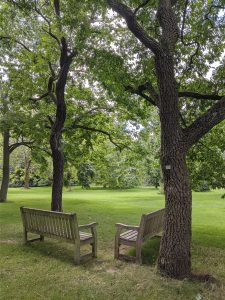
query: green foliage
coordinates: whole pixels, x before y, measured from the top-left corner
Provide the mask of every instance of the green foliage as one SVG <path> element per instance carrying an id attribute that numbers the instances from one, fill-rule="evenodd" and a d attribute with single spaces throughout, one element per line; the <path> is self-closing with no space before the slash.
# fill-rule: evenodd
<path id="1" fill-rule="evenodd" d="M 192 187 L 194 191 L 199 192 L 205 192 L 210 191 L 210 187 L 207 181 L 201 180 L 199 180 L 199 181 L 195 183 Z"/>
<path id="2" fill-rule="evenodd" d="M 37 173 L 37 168 L 36 171 L 33 167 L 33 169 L 31 169 L 29 181 L 29 186 L 32 187 L 50 186 L 51 184 L 51 180 L 47 177 L 45 177 L 39 173 Z M 22 187 L 24 184 L 24 178 L 25 172 L 23 167 L 19 167 L 11 171 L 10 176 L 10 181 L 9 186 L 12 187 Z"/>
<path id="3" fill-rule="evenodd" d="M 95 174 L 95 170 L 93 165 L 92 162 L 88 161 L 80 165 L 77 172 L 77 176 L 80 184 L 81 184 L 82 188 L 88 189 L 89 187 L 90 189 L 91 179 L 93 179 Z"/>
<path id="4" fill-rule="evenodd" d="M 192 183 L 192 188 L 197 191 L 206 190 L 213 188 L 223 188 L 225 185 L 225 178 L 224 174 L 225 164 L 225 142 L 224 138 L 225 122 L 223 122 L 217 126 L 209 133 L 197 144 L 192 148 L 188 155 L 188 162 L 189 170 L 191 175 Z"/>

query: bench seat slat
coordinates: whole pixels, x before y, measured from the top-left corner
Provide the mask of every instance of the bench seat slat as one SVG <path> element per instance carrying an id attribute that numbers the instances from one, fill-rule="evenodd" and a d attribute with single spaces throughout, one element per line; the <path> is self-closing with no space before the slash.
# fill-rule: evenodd
<path id="1" fill-rule="evenodd" d="M 121 234 L 120 235 L 120 239 L 130 240 L 132 241 L 136 241 L 137 239 L 137 233 L 138 235 L 137 231 L 130 230 L 125 232 Z"/>
<path id="2" fill-rule="evenodd" d="M 88 234 L 80 231 L 79 233 L 80 237 L 81 240 L 85 240 L 92 239 L 92 234 Z"/>

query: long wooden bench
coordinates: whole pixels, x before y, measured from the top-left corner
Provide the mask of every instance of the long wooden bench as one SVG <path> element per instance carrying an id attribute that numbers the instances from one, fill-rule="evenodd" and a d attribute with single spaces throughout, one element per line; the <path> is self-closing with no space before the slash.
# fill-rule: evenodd
<path id="1" fill-rule="evenodd" d="M 143 214 L 141 218 L 140 225 L 138 226 L 129 225 L 118 223 L 116 225 L 117 231 L 115 237 L 115 248 L 114 257 L 117 259 L 122 259 L 134 261 L 140 264 L 142 263 L 141 251 L 141 247 L 142 243 L 148 239 L 152 238 L 152 237 L 161 235 L 163 230 L 163 224 L 165 208 L 157 211 L 147 214 Z M 136 257 L 128 256 L 129 255 L 120 254 L 120 245 L 134 246 L 136 250 Z M 123 230 L 127 230 L 124 233 Z"/>
<path id="2" fill-rule="evenodd" d="M 74 244 L 74 260 L 75 264 L 80 264 L 80 261 L 88 257 L 97 257 L 97 236 L 96 227 L 97 223 L 92 223 L 78 226 L 77 217 L 75 213 L 70 213 L 56 212 L 44 210 L 29 208 L 25 207 L 21 207 L 20 210 L 23 223 L 24 231 L 24 244 L 38 240 L 43 241 L 45 236 L 47 237 L 61 239 Z M 82 256 L 80 254 L 80 246 L 84 244 L 90 244 L 92 248 L 92 252 Z M 28 240 L 28 232 L 40 235 L 40 237 L 38 238 Z M 90 233 L 86 232 L 80 231 L 80 229 L 88 229 L 92 231 Z"/>

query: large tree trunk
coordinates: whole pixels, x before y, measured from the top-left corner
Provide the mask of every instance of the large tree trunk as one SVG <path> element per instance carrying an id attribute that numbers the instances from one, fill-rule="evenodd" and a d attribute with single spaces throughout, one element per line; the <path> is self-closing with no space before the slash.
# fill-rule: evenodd
<path id="1" fill-rule="evenodd" d="M 8 187 L 9 183 L 9 177 L 10 173 L 9 162 L 10 156 L 9 145 L 9 141 L 10 135 L 8 130 L 6 130 L 3 134 L 3 173 L 1 186 L 0 195 L 0 202 L 6 202 L 7 198 Z"/>
<path id="2" fill-rule="evenodd" d="M 160 103 L 159 107 L 160 111 L 161 127 L 161 165 L 163 174 L 166 203 L 165 224 L 165 232 L 162 239 L 158 261 L 158 269 L 163 273 L 171 277 L 182 278 L 189 276 L 191 271 L 191 256 L 190 252 L 191 242 L 191 209 L 192 203 L 190 182 L 185 159 L 187 146 L 183 140 L 183 131 L 179 123 L 178 96 L 177 87 L 174 75 L 173 60 L 168 54 L 167 56 L 156 58 L 156 66 L 160 95 Z"/>
<path id="3" fill-rule="evenodd" d="M 165 217 L 165 232 L 162 238 L 158 260 L 158 268 L 162 274 L 163 273 L 171 277 L 180 278 L 189 277 L 191 272 L 191 255 L 190 251 L 191 245 L 191 218 L 192 196 L 187 168 L 185 160 L 185 156 L 182 152 L 167 156 L 162 148 L 162 165 L 165 183 L 166 210 Z"/>

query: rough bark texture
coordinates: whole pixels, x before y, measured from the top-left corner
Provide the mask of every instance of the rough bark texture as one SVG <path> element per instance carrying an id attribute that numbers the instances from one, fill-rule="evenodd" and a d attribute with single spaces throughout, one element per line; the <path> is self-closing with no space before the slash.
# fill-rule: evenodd
<path id="1" fill-rule="evenodd" d="M 53 165 L 53 176 L 52 195 L 51 210 L 56 211 L 62 211 L 62 195 L 63 183 L 64 161 L 64 156 L 62 146 L 62 129 L 65 121 L 66 115 L 66 108 L 64 105 L 64 108 L 60 110 L 61 111 L 57 113 L 58 117 L 55 122 L 52 128 L 50 136 L 50 144 L 52 153 Z M 58 118 L 60 118 L 60 121 L 61 125 L 57 127 Z"/>
<path id="2" fill-rule="evenodd" d="M 69 51 L 66 39 L 63 36 L 60 40 L 60 57 L 59 61 L 60 65 L 60 69 L 58 78 L 56 82 L 56 86 L 54 94 L 54 101 L 56 105 L 56 112 L 55 119 L 52 125 L 50 137 L 50 144 L 52 153 L 53 165 L 53 175 L 52 196 L 51 209 L 54 211 L 62 211 L 62 192 L 63 186 L 64 164 L 64 156 L 62 142 L 62 132 L 66 118 L 65 88 L 66 86 L 68 72 L 74 56 L 75 56 L 75 52 L 71 52 Z M 54 0 L 54 5 L 55 11 L 58 21 L 59 28 L 61 31 L 60 12 L 60 5 L 59 0 Z M 52 94 L 54 90 L 50 90 L 50 94 Z"/>
<path id="3" fill-rule="evenodd" d="M 8 187 L 9 183 L 9 176 L 10 172 L 9 163 L 10 156 L 9 145 L 9 140 L 10 136 L 9 131 L 5 131 L 3 134 L 3 173 L 1 186 L 0 195 L 0 202 L 6 202 L 7 198 Z"/>
<path id="4" fill-rule="evenodd" d="M 161 166 L 163 174 L 166 203 L 165 224 L 165 232 L 162 239 L 158 263 L 158 267 L 161 272 L 172 277 L 181 278 L 189 276 L 191 272 L 191 257 L 190 253 L 191 239 L 191 190 L 189 180 L 188 172 L 185 160 L 186 152 L 183 146 L 183 131 L 179 124 L 178 95 L 177 87 L 174 75 L 173 58 L 169 55 L 165 56 L 160 56 L 156 57 L 156 69 L 158 82 L 160 93 L 160 101 L 159 106 L 160 110 L 161 132 Z"/>
<path id="5" fill-rule="evenodd" d="M 66 118 L 65 90 L 68 72 L 69 72 L 69 68 L 72 62 L 73 54 L 67 55 L 67 46 L 63 37 L 62 39 L 62 47 L 60 61 L 60 75 L 56 83 L 56 90 L 55 94 L 56 100 L 56 113 L 55 120 L 52 126 L 50 137 L 50 144 L 52 153 L 53 165 L 53 175 L 52 196 L 51 209 L 55 211 L 62 211 L 62 192 L 63 186 L 64 164 L 64 156 L 62 144 L 62 132 Z"/>
<path id="6" fill-rule="evenodd" d="M 158 269 L 162 274 L 180 279 L 191 275 L 191 220 L 192 198 L 189 176 L 186 164 L 186 155 L 191 146 L 195 143 L 214 126 L 220 122 L 225 118 L 225 97 L 214 97 L 210 99 L 220 100 L 212 106 L 206 113 L 193 122 L 188 128 L 182 129 L 180 122 L 180 113 L 178 107 L 178 97 L 183 95 L 196 98 L 209 99 L 212 95 L 201 95 L 196 92 L 192 92 L 178 93 L 174 72 L 173 54 L 175 46 L 179 36 L 179 31 L 175 15 L 173 10 L 173 6 L 178 1 L 164 0 L 159 0 L 158 5 L 157 17 L 162 31 L 159 43 L 147 34 L 143 28 L 137 21 L 135 15 L 129 7 L 117 0 L 107 0 L 110 7 L 123 17 L 127 23 L 129 29 L 145 47 L 152 51 L 155 57 L 155 66 L 157 77 L 159 92 L 159 96 L 153 104 L 158 106 L 159 110 L 161 125 L 161 164 L 164 182 L 166 214 L 165 215 L 164 234 L 162 238 L 158 260 Z M 132 91 L 142 96 L 139 89 Z"/>

